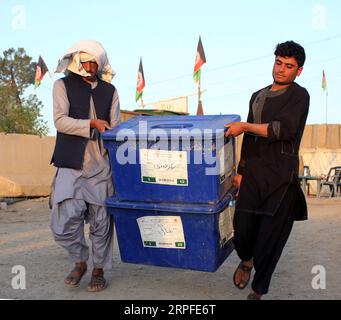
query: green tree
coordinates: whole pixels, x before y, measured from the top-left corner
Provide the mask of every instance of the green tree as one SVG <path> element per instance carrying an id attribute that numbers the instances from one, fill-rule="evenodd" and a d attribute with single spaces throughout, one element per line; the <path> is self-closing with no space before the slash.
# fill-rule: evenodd
<path id="1" fill-rule="evenodd" d="M 0 57 L 0 132 L 11 133 L 31 134 L 38 135 L 46 135 L 49 130 L 46 121 L 42 120 L 41 110 L 43 106 L 42 102 L 34 95 L 25 95 L 25 91 L 29 86 L 34 84 L 34 79 L 36 63 L 32 62 L 32 58 L 28 56 L 23 48 L 16 49 L 11 48 L 3 52 L 3 57 Z"/>

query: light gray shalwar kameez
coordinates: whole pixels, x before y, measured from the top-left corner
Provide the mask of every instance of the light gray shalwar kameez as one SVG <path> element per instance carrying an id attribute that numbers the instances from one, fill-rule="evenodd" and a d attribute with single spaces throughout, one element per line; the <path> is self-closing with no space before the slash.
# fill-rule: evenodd
<path id="1" fill-rule="evenodd" d="M 90 239 L 92 243 L 92 256 L 94 268 L 112 269 L 113 251 L 113 219 L 106 211 L 105 200 L 114 192 L 111 176 L 111 171 L 108 153 L 104 148 L 102 140 L 98 138 L 97 140 L 88 140 L 84 156 L 83 168 L 79 170 L 64 168 L 58 168 L 54 183 L 53 182 L 51 221 L 50 225 L 55 241 L 68 251 L 72 262 L 88 261 L 89 255 L 89 249 L 84 236 L 84 221 L 90 223 Z M 58 131 L 67 134 L 76 135 L 89 138 L 93 135 L 94 131 L 90 129 L 90 119 L 97 118 L 92 97 L 90 101 L 90 110 L 89 119 L 76 119 L 69 117 L 69 103 L 64 83 L 61 79 L 55 82 L 53 90 L 54 123 Z M 110 118 L 112 127 L 118 124 L 120 120 L 120 111 L 118 95 L 116 89 L 112 101 Z M 92 90 L 97 86 L 97 82 L 92 84 Z"/>

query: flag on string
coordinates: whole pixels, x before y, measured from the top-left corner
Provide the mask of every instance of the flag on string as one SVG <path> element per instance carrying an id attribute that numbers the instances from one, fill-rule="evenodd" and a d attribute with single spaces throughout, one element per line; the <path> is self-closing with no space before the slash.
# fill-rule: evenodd
<path id="1" fill-rule="evenodd" d="M 44 61 L 40 55 L 38 61 L 38 62 L 36 66 L 35 79 L 35 89 L 40 85 L 44 76 L 48 71 L 48 69 Z"/>
<path id="2" fill-rule="evenodd" d="M 141 57 L 140 61 L 138 73 L 138 76 L 136 88 L 136 102 L 140 99 L 142 98 L 143 93 L 143 89 L 145 86 L 145 82 L 143 68 L 142 63 L 142 59 Z"/>
<path id="3" fill-rule="evenodd" d="M 199 82 L 201 74 L 201 67 L 206 61 L 205 55 L 203 47 L 201 40 L 201 38 L 199 35 L 199 40 L 197 48 L 196 58 L 195 61 L 194 72 L 193 77 L 195 82 Z"/>
<path id="4" fill-rule="evenodd" d="M 322 87 L 323 91 L 326 91 L 327 90 L 327 86 L 325 72 L 323 69 L 322 80 Z"/>

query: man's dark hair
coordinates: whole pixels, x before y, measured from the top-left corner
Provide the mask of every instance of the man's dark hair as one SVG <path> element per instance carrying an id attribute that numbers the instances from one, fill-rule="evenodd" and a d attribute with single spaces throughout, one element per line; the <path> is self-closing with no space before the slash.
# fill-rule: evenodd
<path id="1" fill-rule="evenodd" d="M 293 41 L 286 41 L 286 42 L 278 44 L 277 45 L 274 54 L 276 55 L 274 56 L 289 57 L 293 57 L 295 58 L 297 62 L 299 67 L 302 67 L 304 64 L 306 56 L 305 55 L 305 51 L 303 47 L 297 43 Z"/>

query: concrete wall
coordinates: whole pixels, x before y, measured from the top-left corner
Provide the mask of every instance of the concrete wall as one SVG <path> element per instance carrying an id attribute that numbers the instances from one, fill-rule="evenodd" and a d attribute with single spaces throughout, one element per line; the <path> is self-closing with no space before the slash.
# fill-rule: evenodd
<path id="1" fill-rule="evenodd" d="M 49 194 L 51 180 L 55 171 L 53 166 L 49 165 L 54 145 L 55 137 L 41 137 L 30 135 L 24 135 L 12 134 L 6 135 L 0 132 L 0 197 L 36 196 L 43 196 Z"/>
<path id="2" fill-rule="evenodd" d="M 55 137 L 40 137 L 28 135 L 22 135 L 12 134 L 6 135 L 0 132 L 0 197 L 39 196 L 45 196 L 49 195 L 51 182 L 56 169 L 50 163 L 49 165 L 55 142 Z M 305 130 L 301 146 L 301 166 L 306 165 L 311 165 L 314 174 L 319 174 L 326 173 L 331 165 L 341 165 L 340 157 L 341 153 L 341 125 L 308 125 Z M 136 115 L 135 112 L 123 111 L 121 116 L 123 122 Z M 239 161 L 242 138 L 242 136 L 237 138 L 237 160 Z"/>
<path id="3" fill-rule="evenodd" d="M 306 125 L 301 144 L 301 148 L 318 148 L 333 149 L 337 149 L 341 148 L 341 124 L 331 124 L 327 125 Z"/>

